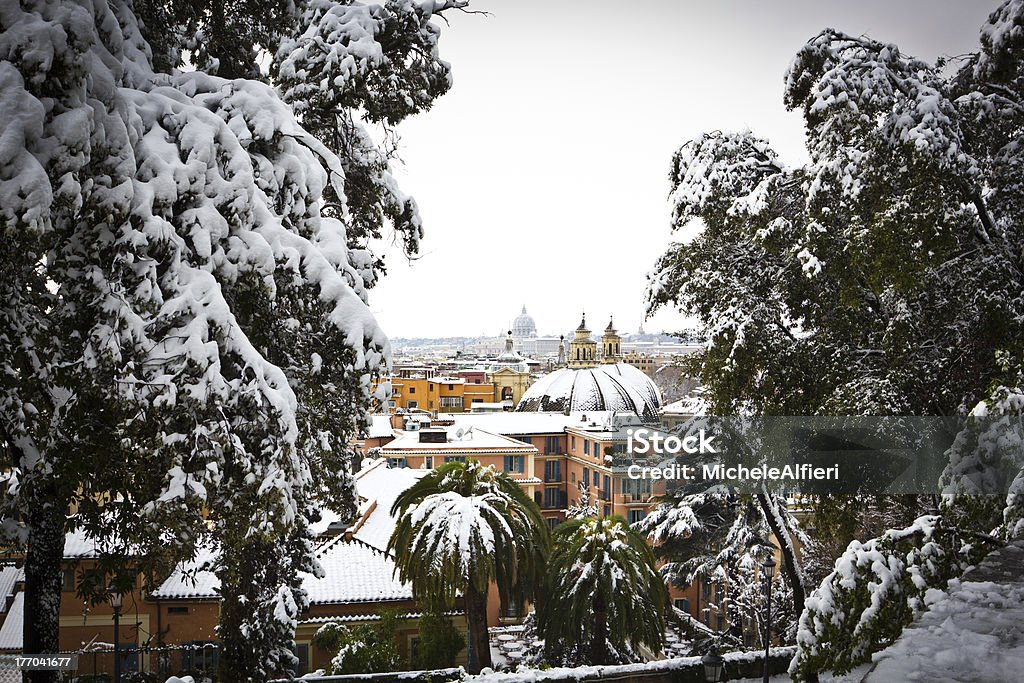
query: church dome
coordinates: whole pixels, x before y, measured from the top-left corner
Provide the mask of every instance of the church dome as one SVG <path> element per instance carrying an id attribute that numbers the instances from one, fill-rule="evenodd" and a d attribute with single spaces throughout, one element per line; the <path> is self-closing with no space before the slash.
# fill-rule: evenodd
<path id="1" fill-rule="evenodd" d="M 528 314 L 524 304 L 521 314 L 514 319 L 512 326 L 512 336 L 518 338 L 533 338 L 537 336 L 536 326 L 533 318 Z"/>
<path id="2" fill-rule="evenodd" d="M 622 362 L 581 369 L 564 368 L 546 375 L 533 384 L 525 393 L 515 409 L 520 412 L 610 411 L 633 412 L 646 421 L 656 421 L 661 403 L 660 393 L 653 381 L 641 371 L 631 365 Z"/>

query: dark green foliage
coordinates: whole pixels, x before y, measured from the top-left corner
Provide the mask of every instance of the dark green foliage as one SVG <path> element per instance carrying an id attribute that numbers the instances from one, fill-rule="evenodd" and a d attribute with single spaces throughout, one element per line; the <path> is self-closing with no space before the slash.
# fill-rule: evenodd
<path id="1" fill-rule="evenodd" d="M 416 667 L 424 670 L 453 667 L 458 653 L 466 647 L 466 640 L 464 636 L 453 624 L 451 618 L 444 614 L 435 612 L 427 612 L 422 615 L 419 621 L 419 636 L 418 651 L 415 663 Z"/>
<path id="2" fill-rule="evenodd" d="M 387 547 L 395 556 L 400 578 L 411 583 L 415 599 L 427 609 L 444 610 L 454 607 L 458 593 L 463 594 L 470 628 L 471 647 L 476 651 L 476 669 L 491 666 L 486 624 L 487 592 L 492 583 L 496 584 L 503 601 L 514 605 L 535 597 L 543 574 L 549 543 L 548 531 L 535 502 L 528 497 L 519 485 L 505 474 L 471 461 L 448 463 L 429 473 L 397 498 L 391 511 L 399 520 Z"/>
<path id="3" fill-rule="evenodd" d="M 929 588 L 945 589 L 949 580 L 956 577 L 1000 544 L 994 539 L 961 531 L 938 517 L 923 517 L 905 529 L 888 531 L 876 539 L 863 544 L 853 542 L 816 593 L 810 598 L 800 624 L 807 637 L 803 638 L 790 671 L 797 681 L 815 680 L 814 673 L 827 669 L 841 675 L 870 660 L 871 654 L 891 644 L 907 624 L 925 608 L 924 595 Z"/>
<path id="4" fill-rule="evenodd" d="M 1009 369 L 1003 358 L 1024 358 L 1024 218 L 1023 205 L 1024 45 L 1018 28 L 1024 20 L 1020 3 L 1006 2 L 993 12 L 981 33 L 980 50 L 954 64 L 933 65 L 902 53 L 893 45 L 826 28 L 800 49 L 786 77 L 785 105 L 803 112 L 810 162 L 801 168 L 785 168 L 765 141 L 748 134 L 710 133 L 685 144 L 675 155 L 670 177 L 676 229 L 702 221 L 691 237 L 670 245 L 652 276 L 648 309 L 671 305 L 702 320 L 709 346 L 688 362 L 704 383 L 712 412 L 780 415 L 962 415 L 979 405 L 994 414 L 1017 415 L 1023 402 L 1018 361 Z M 808 602 L 799 638 L 800 676 L 811 680 L 819 667 L 846 670 L 892 639 L 914 614 L 923 587 L 939 586 L 967 565 L 958 542 L 999 523 L 991 501 L 960 497 L 938 512 L 935 536 L 920 529 L 870 542 L 873 556 L 896 567 L 894 580 L 878 591 L 868 561 L 843 582 L 827 580 Z M 850 536 L 867 536 L 935 504 L 927 499 L 877 502 L 857 498 L 820 500 L 821 566 Z M 951 467 L 943 481 L 955 492 L 958 478 L 998 441 L 999 432 L 964 432 L 951 447 Z M 1006 500 L 1001 533 L 1019 533 L 1019 491 Z M 855 540 L 846 554 L 862 550 Z"/>
<path id="5" fill-rule="evenodd" d="M 332 623 L 326 624 L 318 630 L 313 641 L 315 645 L 335 654 L 332 660 L 329 673 L 333 675 L 352 674 L 362 674 L 395 671 L 404 669 L 397 647 L 397 628 L 398 616 L 394 611 L 386 610 L 380 613 L 380 619 L 374 622 L 349 626 Z"/>
<path id="6" fill-rule="evenodd" d="M 545 641 L 545 657 L 548 661 L 574 664 L 609 664 L 618 661 L 637 661 L 636 647 L 643 646 L 658 653 L 663 645 L 668 596 L 664 582 L 657 570 L 654 555 L 643 537 L 631 529 L 622 517 L 607 518 L 585 518 L 566 521 L 556 528 L 545 588 L 545 602 L 538 612 L 537 631 Z"/>

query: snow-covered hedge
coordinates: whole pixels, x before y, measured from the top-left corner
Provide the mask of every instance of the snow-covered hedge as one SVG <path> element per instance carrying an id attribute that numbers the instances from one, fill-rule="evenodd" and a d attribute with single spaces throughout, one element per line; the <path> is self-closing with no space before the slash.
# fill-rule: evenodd
<path id="1" fill-rule="evenodd" d="M 891 644 L 901 632 L 925 607 L 924 596 L 929 588 L 944 589 L 949 580 L 962 574 L 967 567 L 979 561 L 993 546 L 975 534 L 969 543 L 963 533 L 945 523 L 941 516 L 923 516 L 905 529 L 888 531 L 880 537 L 866 542 L 853 541 L 817 590 L 807 599 L 797 635 L 797 653 L 789 670 L 795 681 L 809 680 L 810 674 L 822 671 L 845 673 L 870 659 L 871 654 Z"/>

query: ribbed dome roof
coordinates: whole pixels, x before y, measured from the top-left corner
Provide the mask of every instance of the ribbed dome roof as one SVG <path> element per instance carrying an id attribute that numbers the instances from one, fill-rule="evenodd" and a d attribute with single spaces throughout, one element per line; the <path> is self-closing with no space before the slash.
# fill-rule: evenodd
<path id="1" fill-rule="evenodd" d="M 549 412 L 610 410 L 615 411 L 632 411 L 646 420 L 656 421 L 661 403 L 660 393 L 653 381 L 636 367 L 623 363 L 616 363 L 581 369 L 564 368 L 544 376 L 531 386 L 523 396 L 516 408 L 519 412 Z"/>
<path id="2" fill-rule="evenodd" d="M 514 319 L 512 327 L 512 335 L 517 338 L 532 337 L 537 337 L 536 327 L 534 319 L 528 314 L 524 305 L 522 309 L 522 313 Z"/>

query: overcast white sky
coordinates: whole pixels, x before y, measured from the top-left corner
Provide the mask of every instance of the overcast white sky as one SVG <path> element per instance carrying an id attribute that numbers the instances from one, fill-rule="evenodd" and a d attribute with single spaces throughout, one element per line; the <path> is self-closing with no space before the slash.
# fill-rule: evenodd
<path id="1" fill-rule="evenodd" d="M 749 129 L 769 139 L 788 164 L 804 162 L 801 117 L 782 106 L 783 73 L 801 44 L 826 26 L 899 44 L 903 51 L 927 59 L 976 50 L 979 25 L 999 2 L 966 0 L 752 1 L 590 0 L 473 0 L 472 8 L 489 12 L 490 16 L 453 14 L 440 39 L 442 56 L 454 66 L 455 86 L 430 111 L 400 125 L 402 166 L 395 170 L 403 189 L 418 200 L 426 229 L 421 258 L 409 265 L 397 251 L 389 254 L 389 274 L 372 293 L 371 307 L 391 337 L 499 334 L 525 303 L 543 335 L 573 329 L 583 308 L 601 327 L 612 313 L 620 330 L 635 331 L 642 320 L 645 276 L 670 239 L 667 170 L 675 148 L 706 130 Z M 669 311 L 644 324 L 648 331 L 677 330 L 681 318 Z"/>

